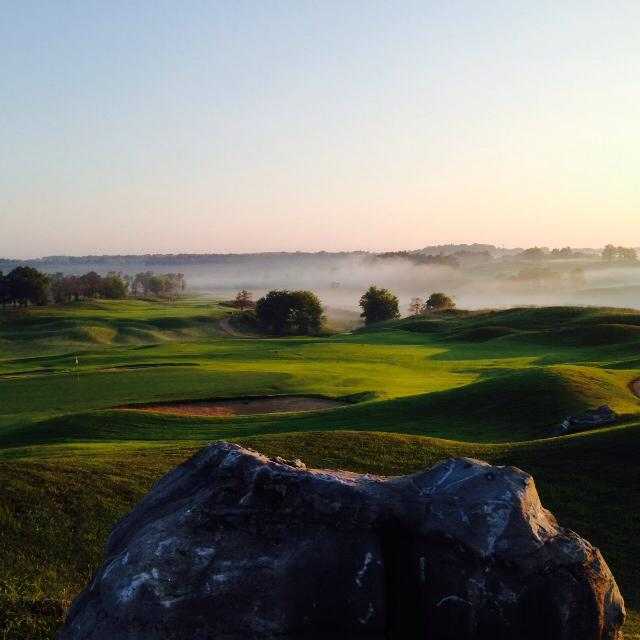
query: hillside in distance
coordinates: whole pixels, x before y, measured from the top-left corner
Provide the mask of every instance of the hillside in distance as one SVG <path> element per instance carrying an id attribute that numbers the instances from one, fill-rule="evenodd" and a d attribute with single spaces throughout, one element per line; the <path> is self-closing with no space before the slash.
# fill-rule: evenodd
<path id="1" fill-rule="evenodd" d="M 392 289 L 399 297 L 404 311 L 413 297 L 424 297 L 434 291 L 444 291 L 453 296 L 460 307 L 471 309 L 525 305 L 578 305 L 640 307 L 640 261 L 605 259 L 602 249 L 591 248 L 552 250 L 540 248 L 510 249 L 484 244 L 426 246 L 419 250 L 378 253 L 364 251 L 344 252 L 286 252 L 231 254 L 167 254 L 80 256 L 54 256 L 20 261 L 0 258 L 0 271 L 6 272 L 22 263 L 48 273 L 82 274 L 93 270 L 103 275 L 111 271 L 131 274 L 147 271 L 184 273 L 189 289 L 226 299 L 243 287 L 258 296 L 271 289 L 311 289 L 318 293 L 330 314 L 339 311 L 356 312 L 359 295 L 371 284 Z"/>

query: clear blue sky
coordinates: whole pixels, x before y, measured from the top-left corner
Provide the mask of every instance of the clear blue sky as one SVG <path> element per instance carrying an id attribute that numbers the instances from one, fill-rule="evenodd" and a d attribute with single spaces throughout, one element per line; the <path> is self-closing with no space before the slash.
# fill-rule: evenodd
<path id="1" fill-rule="evenodd" d="M 439 242 L 490 242 L 508 245 L 600 245 L 609 242 L 640 245 L 640 2 L 619 0 L 390 2 L 300 1 L 42 1 L 4 0 L 0 12 L 0 256 L 134 252 L 385 249 L 417 247 Z"/>

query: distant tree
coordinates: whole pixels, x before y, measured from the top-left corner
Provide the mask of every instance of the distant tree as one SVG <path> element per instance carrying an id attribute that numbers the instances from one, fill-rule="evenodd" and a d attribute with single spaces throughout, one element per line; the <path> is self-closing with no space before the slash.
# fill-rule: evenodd
<path id="1" fill-rule="evenodd" d="M 108 299 L 124 299 L 127 295 L 127 285 L 123 278 L 118 274 L 113 272 L 102 278 L 100 289 L 101 297 Z"/>
<path id="2" fill-rule="evenodd" d="M 262 330 L 277 335 L 282 335 L 286 333 L 288 325 L 291 308 L 290 307 L 290 292 L 283 290 L 272 290 L 256 302 L 256 314 L 257 320 Z"/>
<path id="3" fill-rule="evenodd" d="M 321 303 L 317 296 L 309 291 L 302 291 L 272 290 L 256 302 L 256 317 L 261 330 L 276 335 L 294 334 L 305 335 L 318 333 L 321 328 L 323 319 Z"/>
<path id="4" fill-rule="evenodd" d="M 151 271 L 138 273 L 130 282 L 130 288 L 132 295 L 146 297 L 150 295 L 158 297 L 174 299 L 186 288 L 185 276 L 181 273 L 156 274 Z"/>
<path id="5" fill-rule="evenodd" d="M 149 271 L 136 274 L 132 282 L 131 289 L 133 296 L 139 296 L 146 297 L 149 293 L 149 279 L 153 276 L 153 272 Z"/>
<path id="6" fill-rule="evenodd" d="M 419 315 L 423 313 L 425 309 L 424 306 L 424 302 L 422 298 L 418 297 L 414 297 L 411 301 L 408 308 L 409 314 L 413 316 Z"/>
<path id="7" fill-rule="evenodd" d="M 49 291 L 54 303 L 61 304 L 69 300 L 67 289 L 67 278 L 61 273 L 49 274 Z"/>
<path id="8" fill-rule="evenodd" d="M 318 333 L 322 327 L 323 317 L 323 309 L 319 298 L 313 292 L 304 290 L 291 292 L 292 308 L 292 313 L 290 321 L 293 332 L 302 335 L 314 335 Z"/>
<path id="9" fill-rule="evenodd" d="M 425 305 L 426 310 L 430 312 L 447 310 L 455 308 L 455 303 L 452 298 L 441 292 L 437 292 L 430 295 Z"/>
<path id="10" fill-rule="evenodd" d="M 6 276 L 6 284 L 8 291 L 8 297 L 9 301 L 22 306 L 27 306 L 28 304 L 39 305 L 46 305 L 48 298 L 48 279 L 46 275 L 31 267 L 25 266 L 18 266 Z"/>
<path id="11" fill-rule="evenodd" d="M 533 247 L 523 251 L 517 256 L 519 259 L 534 260 L 543 260 L 547 255 L 548 249 L 537 247 Z"/>
<path id="12" fill-rule="evenodd" d="M 617 247 L 608 243 L 604 248 L 602 254 L 602 259 L 608 262 L 620 262 L 633 263 L 638 261 L 637 251 L 633 248 Z"/>
<path id="13" fill-rule="evenodd" d="M 616 247 L 611 244 L 609 244 L 604 247 L 602 254 L 602 259 L 609 262 L 616 260 L 617 255 L 617 251 Z"/>
<path id="14" fill-rule="evenodd" d="M 102 280 L 100 275 L 94 271 L 91 271 L 81 276 L 79 280 L 82 293 L 85 298 L 98 298 L 101 292 Z"/>
<path id="15" fill-rule="evenodd" d="M 620 247 L 619 250 L 620 256 L 620 260 L 624 262 L 637 262 L 638 258 L 637 251 L 633 248 L 626 248 Z"/>
<path id="16" fill-rule="evenodd" d="M 555 248 L 551 251 L 550 256 L 553 259 L 568 259 L 574 257 L 574 253 L 571 247 L 567 247 L 561 248 L 562 249 Z"/>
<path id="17" fill-rule="evenodd" d="M 253 294 L 247 290 L 243 289 L 237 293 L 235 300 L 235 306 L 242 311 L 249 308 L 251 308 L 256 305 L 253 300 Z"/>
<path id="18" fill-rule="evenodd" d="M 387 289 L 377 287 L 372 285 L 360 298 L 359 305 L 362 309 L 361 317 L 364 319 L 366 325 L 387 320 L 400 318 L 398 298 L 392 292 Z"/>
<path id="19" fill-rule="evenodd" d="M 396 260 L 400 259 L 405 260 L 417 265 L 429 265 L 450 267 L 456 269 L 460 267 L 460 262 L 452 255 L 437 254 L 435 255 L 426 255 L 421 252 L 396 251 L 394 252 L 386 252 L 373 255 L 373 260 Z"/>
<path id="20" fill-rule="evenodd" d="M 466 264 L 478 264 L 491 262 L 492 258 L 491 253 L 487 250 L 477 251 L 461 250 L 451 254 L 452 257 Z"/>
<path id="21" fill-rule="evenodd" d="M 67 301 L 73 300 L 77 301 L 85 296 L 85 287 L 81 276 L 70 275 L 65 278 L 64 287 L 67 297 Z"/>

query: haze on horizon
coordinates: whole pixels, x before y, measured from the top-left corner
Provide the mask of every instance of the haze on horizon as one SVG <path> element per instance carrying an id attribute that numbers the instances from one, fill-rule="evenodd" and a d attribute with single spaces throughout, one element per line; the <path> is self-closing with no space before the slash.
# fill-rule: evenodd
<path id="1" fill-rule="evenodd" d="M 0 256 L 22 258 L 59 254 L 376 250 L 408 249 L 447 242 L 486 243 L 508 246 L 565 246 L 640 245 L 640 120 L 637 113 L 640 102 L 640 3 L 632 1 L 498 2 L 204 2 L 45 2 L 8 0 L 0 9 L 0 128 Z"/>

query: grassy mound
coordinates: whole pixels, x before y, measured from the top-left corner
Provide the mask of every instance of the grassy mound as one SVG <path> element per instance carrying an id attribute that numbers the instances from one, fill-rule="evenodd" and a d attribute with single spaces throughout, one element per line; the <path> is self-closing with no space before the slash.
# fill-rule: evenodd
<path id="1" fill-rule="evenodd" d="M 558 338 L 565 341 L 569 344 L 574 344 L 578 346 L 595 346 L 615 344 L 624 344 L 634 342 L 640 342 L 640 326 L 634 324 L 608 323 L 597 323 L 599 324 L 586 325 L 573 328 L 566 328 L 558 332 Z"/>
<path id="2" fill-rule="evenodd" d="M 37 347 L 40 353 L 54 353 L 70 349 L 83 350 L 100 345 L 127 345 L 153 343 L 183 338 L 217 335 L 217 320 L 229 314 L 230 310 L 212 302 L 195 299 L 173 303 L 156 301 L 128 300 L 81 302 L 49 307 L 0 311 L 0 343 L 6 347 L 2 353 L 21 355 Z"/>
<path id="3" fill-rule="evenodd" d="M 0 526 L 3 548 L 0 564 L 0 626 L 6 637 L 39 639 L 52 638 L 72 598 L 89 581 L 92 571 L 101 560 L 102 548 L 111 525 L 132 507 L 160 475 L 196 450 L 193 445 L 177 442 L 165 446 L 113 443 L 88 447 L 43 447 L 13 452 L 13 458 L 0 459 L 0 480 L 4 486 L 0 501 Z M 562 524 L 573 528 L 602 548 L 631 608 L 640 606 L 640 592 L 636 577 L 640 569 L 640 542 L 635 534 L 640 528 L 640 512 L 636 488 L 640 482 L 640 468 L 636 463 L 640 450 L 640 425 L 636 424 L 587 434 L 519 445 L 496 445 L 464 443 L 407 435 L 349 431 L 294 433 L 240 438 L 241 443 L 273 456 L 299 457 L 315 467 L 327 467 L 382 474 L 410 473 L 451 456 L 473 456 L 501 464 L 514 464 L 534 474 L 544 504 L 555 512 Z M 628 635 L 640 631 L 633 616 L 627 628 Z"/>
<path id="4" fill-rule="evenodd" d="M 489 371 L 473 383 L 445 390 L 390 399 L 380 399 L 373 393 L 367 392 L 337 397 L 350 403 L 330 411 L 283 415 L 258 415 L 249 419 L 240 416 L 217 418 L 159 415 L 134 411 L 108 411 L 68 414 L 0 430 L 0 447 L 79 442 L 191 440 L 201 442 L 232 437 L 237 434 L 247 435 L 284 432 L 345 429 L 417 434 L 468 442 L 512 442 L 551 437 L 564 418 L 607 403 L 625 419 L 640 414 L 640 402 L 628 386 L 637 374 L 624 370 L 610 371 L 592 367 L 568 365 Z M 140 381 L 153 382 L 153 390 L 163 401 L 173 396 L 177 401 L 185 398 L 177 393 L 176 377 L 194 369 L 174 367 L 147 367 L 105 375 L 116 375 L 108 391 L 101 391 L 104 398 L 119 398 L 121 383 L 128 391 L 132 375 L 141 376 Z M 225 378 L 225 389 L 234 391 L 232 396 L 261 395 L 247 391 L 259 387 L 265 380 L 245 373 Z M 210 389 L 206 376 L 201 387 L 196 373 L 186 378 L 185 389 L 200 390 L 200 397 L 211 398 L 204 393 Z M 47 395 L 40 399 L 31 396 L 32 402 L 41 401 L 45 406 L 51 396 Z M 142 399 L 131 392 L 129 403 Z M 20 405 L 20 397 L 13 401 Z"/>
<path id="5" fill-rule="evenodd" d="M 506 310 L 432 314 L 423 318 L 413 318 L 397 321 L 386 326 L 421 333 L 439 333 L 443 338 L 464 341 L 484 341 L 511 335 L 535 342 L 581 346 L 594 346 L 640 342 L 640 313 L 634 310 L 580 307 L 549 307 L 545 308 L 518 308 Z"/>
<path id="6" fill-rule="evenodd" d="M 481 342 L 498 338 L 516 333 L 516 330 L 510 327 L 496 325 L 492 325 L 461 330 L 461 331 L 452 334 L 452 338 L 457 340 L 473 342 Z"/>

